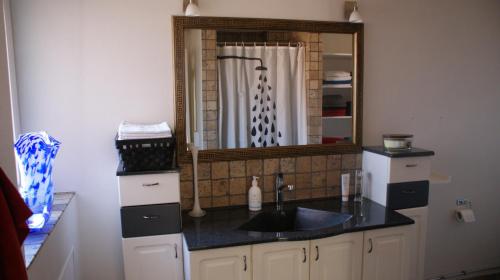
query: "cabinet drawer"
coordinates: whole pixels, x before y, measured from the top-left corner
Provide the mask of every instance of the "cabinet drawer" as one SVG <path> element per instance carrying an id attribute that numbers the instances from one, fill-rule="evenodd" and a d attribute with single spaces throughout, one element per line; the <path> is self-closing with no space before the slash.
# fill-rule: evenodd
<path id="1" fill-rule="evenodd" d="M 142 175 L 119 176 L 119 191 L 120 203 L 121 207 L 128 206 L 169 203 L 180 202 L 179 178 L 179 174 L 175 172 L 173 173 L 152 174 Z"/>
<path id="2" fill-rule="evenodd" d="M 180 203 L 173 203 L 171 204 L 165 204 L 141 206 L 137 206 L 121 207 L 122 238 L 157 235 L 177 233 L 181 231 Z"/>
<path id="3" fill-rule="evenodd" d="M 401 209 L 428 206 L 429 185 L 429 181 L 414 181 L 416 182 L 392 183 L 388 184 L 387 201 L 387 208 L 394 210 Z"/>
<path id="4" fill-rule="evenodd" d="M 393 183 L 413 181 L 429 180 L 430 174 L 430 157 L 409 157 L 407 158 L 391 158 L 390 161 L 389 179 L 389 183 Z"/>

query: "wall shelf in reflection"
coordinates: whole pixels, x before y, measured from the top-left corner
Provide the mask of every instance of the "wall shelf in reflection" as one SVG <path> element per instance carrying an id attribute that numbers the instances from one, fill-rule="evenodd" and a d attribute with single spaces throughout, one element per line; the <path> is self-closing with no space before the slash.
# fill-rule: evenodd
<path id="1" fill-rule="evenodd" d="M 323 89 L 334 88 L 352 88 L 352 85 L 350 84 L 342 84 L 338 85 L 328 84 L 323 84 L 322 87 Z"/>
<path id="2" fill-rule="evenodd" d="M 351 58 L 352 56 L 352 54 L 350 53 L 323 53 L 323 57 L 340 57 Z"/>
<path id="3" fill-rule="evenodd" d="M 352 116 L 324 116 L 321 118 L 326 119 L 352 119 Z"/>

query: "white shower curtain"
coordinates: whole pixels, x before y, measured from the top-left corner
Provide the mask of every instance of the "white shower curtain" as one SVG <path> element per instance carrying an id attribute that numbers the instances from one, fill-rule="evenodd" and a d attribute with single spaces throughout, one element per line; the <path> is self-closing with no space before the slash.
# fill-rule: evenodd
<path id="1" fill-rule="evenodd" d="M 304 47 L 274 46 L 225 46 L 217 48 L 218 63 L 219 137 L 219 144 L 220 148 L 266 147 L 307 144 L 307 102 L 305 84 Z"/>

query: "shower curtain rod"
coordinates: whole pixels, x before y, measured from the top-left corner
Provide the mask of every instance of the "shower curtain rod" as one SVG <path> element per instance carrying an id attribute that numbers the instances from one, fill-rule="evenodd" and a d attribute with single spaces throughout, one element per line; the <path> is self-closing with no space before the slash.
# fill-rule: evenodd
<path id="1" fill-rule="evenodd" d="M 304 45 L 304 43 L 300 42 L 287 42 L 289 43 L 283 42 L 217 42 L 218 47 L 219 46 L 253 46 L 282 46 L 299 47 Z"/>

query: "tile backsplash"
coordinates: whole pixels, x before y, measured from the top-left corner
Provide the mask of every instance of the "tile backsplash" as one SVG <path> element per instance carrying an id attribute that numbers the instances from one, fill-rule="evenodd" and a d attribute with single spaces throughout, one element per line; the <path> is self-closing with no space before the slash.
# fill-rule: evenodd
<path id="1" fill-rule="evenodd" d="M 340 174 L 348 172 L 352 174 L 355 169 L 361 168 L 361 154 L 345 154 L 343 155 L 329 155 L 294 157 L 248 160 L 234 161 L 204 162 L 198 164 L 198 182 L 201 208 L 207 208 L 240 205 L 247 205 L 247 192 L 251 185 L 252 176 L 259 176 L 259 186 L 263 193 L 263 202 L 274 202 L 274 186 L 276 173 L 280 172 L 284 173 L 284 183 L 294 185 L 294 191 L 285 192 L 285 200 L 292 200 L 340 196 Z M 181 203 L 183 209 L 191 209 L 193 204 L 193 164 L 181 164 L 180 184 L 181 190 Z M 351 180 L 351 194 L 353 187 L 354 180 Z"/>

